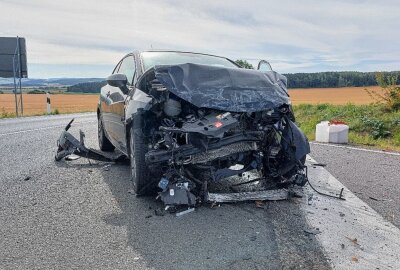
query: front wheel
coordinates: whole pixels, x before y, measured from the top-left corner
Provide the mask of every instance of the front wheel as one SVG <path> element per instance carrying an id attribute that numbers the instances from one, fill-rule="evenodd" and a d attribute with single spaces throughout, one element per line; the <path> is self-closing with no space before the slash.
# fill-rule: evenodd
<path id="1" fill-rule="evenodd" d="M 148 147 L 145 141 L 145 137 L 140 128 L 135 130 L 133 126 L 130 131 L 130 141 L 129 146 L 131 174 L 131 178 L 133 183 L 135 193 L 138 195 L 145 195 L 149 194 L 153 190 L 154 184 L 149 170 L 146 164 L 145 159 L 145 155 L 148 151 Z"/>

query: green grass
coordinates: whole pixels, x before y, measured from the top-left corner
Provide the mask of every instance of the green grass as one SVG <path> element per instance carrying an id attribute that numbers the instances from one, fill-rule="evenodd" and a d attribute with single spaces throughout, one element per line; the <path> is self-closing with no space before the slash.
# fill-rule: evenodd
<path id="1" fill-rule="evenodd" d="M 0 119 L 3 118 L 12 118 L 16 117 L 16 114 L 14 113 L 10 113 L 5 111 L 4 108 L 0 111 Z"/>
<path id="2" fill-rule="evenodd" d="M 380 105 L 354 105 L 350 104 L 344 105 L 336 105 L 324 104 L 314 105 L 302 104 L 302 105 L 293 106 L 297 123 L 310 140 L 315 140 L 315 127 L 317 123 L 326 120 L 340 120 L 346 122 L 349 126 L 349 143 L 365 145 L 383 149 L 396 150 L 400 150 L 400 111 L 394 112 L 385 111 L 384 106 Z"/>

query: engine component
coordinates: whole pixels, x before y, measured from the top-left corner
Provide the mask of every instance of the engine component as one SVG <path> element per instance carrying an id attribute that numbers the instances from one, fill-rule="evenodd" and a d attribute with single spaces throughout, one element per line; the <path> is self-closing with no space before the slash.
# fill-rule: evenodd
<path id="1" fill-rule="evenodd" d="M 206 152 L 202 152 L 198 154 L 192 156 L 191 163 L 193 164 L 200 163 L 204 163 L 219 158 L 231 155 L 236 153 L 240 153 L 248 151 L 256 151 L 257 149 L 257 145 L 254 141 L 253 143 L 249 142 L 238 142 L 240 143 L 235 143 L 228 146 L 219 148 L 214 150 L 210 150 Z"/>
<path id="2" fill-rule="evenodd" d="M 196 196 L 189 191 L 194 188 L 194 184 L 189 180 L 181 176 L 180 176 L 178 180 L 172 183 L 165 177 L 162 178 L 159 183 L 159 187 L 164 189 L 160 194 L 161 199 L 166 206 L 170 206 L 185 205 L 194 206 L 196 203 Z"/>
<path id="3" fill-rule="evenodd" d="M 166 115 L 172 117 L 178 116 L 181 112 L 182 111 L 181 107 L 181 103 L 178 101 L 170 98 L 166 100 L 164 104 L 163 110 Z"/>
<path id="4" fill-rule="evenodd" d="M 222 114 L 212 113 L 192 122 L 187 122 L 183 123 L 182 128 L 176 128 L 160 127 L 160 130 L 168 131 L 176 133 L 197 133 L 202 134 L 209 137 L 221 138 L 226 131 L 235 127 L 239 124 L 238 120 L 229 113 Z"/>

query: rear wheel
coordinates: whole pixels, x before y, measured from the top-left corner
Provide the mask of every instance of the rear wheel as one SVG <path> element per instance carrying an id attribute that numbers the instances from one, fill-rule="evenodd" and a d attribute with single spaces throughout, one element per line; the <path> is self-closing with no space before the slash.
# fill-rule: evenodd
<path id="1" fill-rule="evenodd" d="M 105 151 L 113 151 L 115 148 L 105 135 L 104 127 L 103 122 L 101 118 L 101 115 L 99 115 L 98 122 L 98 141 L 100 150 Z"/>
<path id="2" fill-rule="evenodd" d="M 148 151 L 148 147 L 145 141 L 145 137 L 140 128 L 136 132 L 132 126 L 130 133 L 130 142 L 129 146 L 131 174 L 134 190 L 137 195 L 146 195 L 150 193 L 155 190 L 153 180 L 150 173 L 149 169 L 146 164 L 145 159 L 145 155 Z"/>

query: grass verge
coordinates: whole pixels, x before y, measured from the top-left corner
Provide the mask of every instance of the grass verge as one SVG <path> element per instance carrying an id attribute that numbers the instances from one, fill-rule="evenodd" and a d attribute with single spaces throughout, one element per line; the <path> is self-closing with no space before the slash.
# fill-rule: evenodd
<path id="1" fill-rule="evenodd" d="M 359 144 L 387 150 L 400 150 L 400 111 L 394 112 L 390 112 L 386 111 L 383 105 L 354 105 L 350 104 L 344 105 L 321 104 L 317 105 L 302 104 L 294 106 L 294 110 L 297 123 L 310 140 L 315 140 L 315 127 L 317 123 L 326 120 L 340 120 L 346 122 L 349 126 L 349 143 L 354 144 Z"/>

